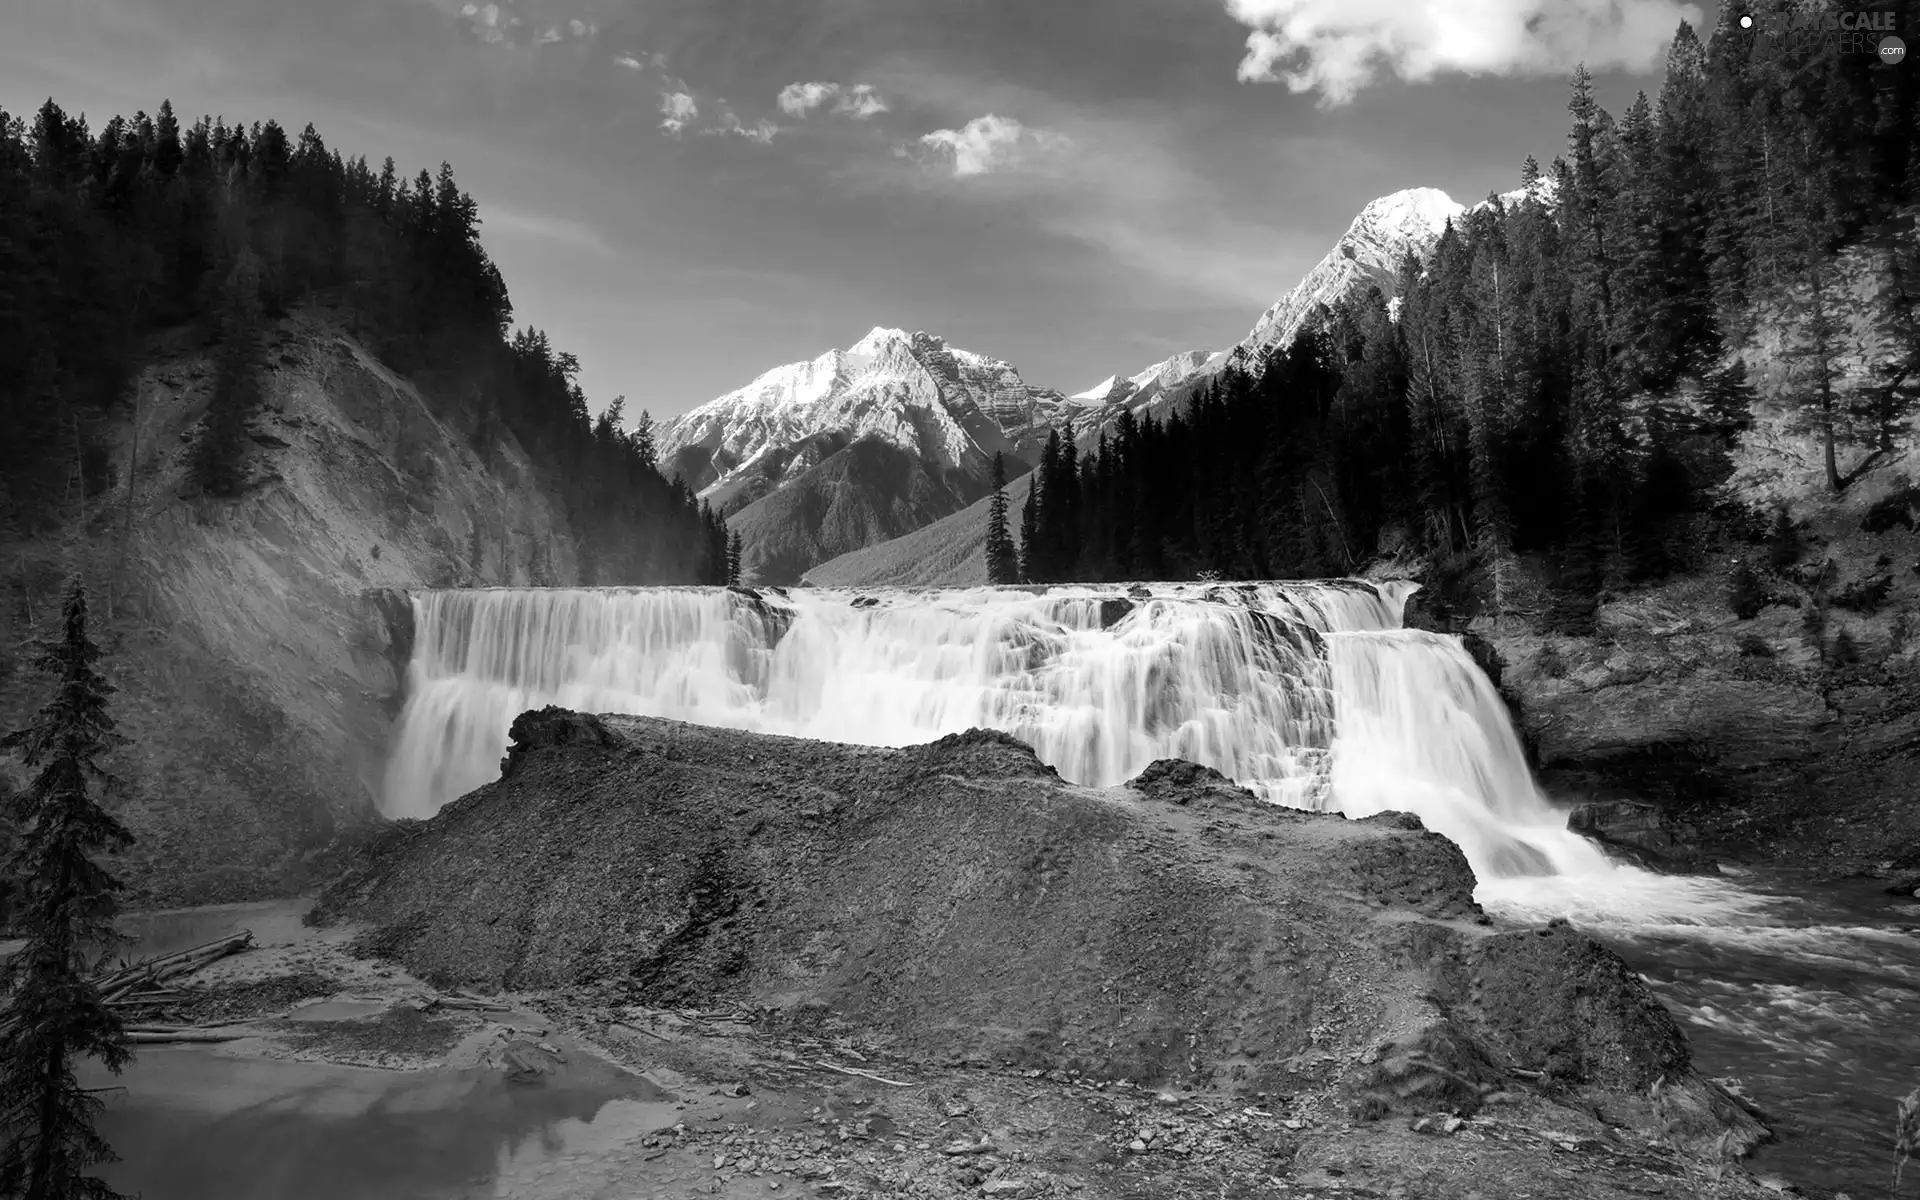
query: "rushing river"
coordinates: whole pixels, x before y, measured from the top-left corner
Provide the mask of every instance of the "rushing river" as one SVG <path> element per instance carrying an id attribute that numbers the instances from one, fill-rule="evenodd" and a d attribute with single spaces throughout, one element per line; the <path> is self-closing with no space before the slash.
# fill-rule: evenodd
<path id="1" fill-rule="evenodd" d="M 1614 877 L 1611 881 L 1517 880 L 1481 896 L 1490 909 L 1518 920 L 1540 920 L 1562 915 L 1612 947 L 1640 971 L 1687 1031 L 1697 1066 L 1707 1076 L 1733 1082 L 1767 1117 L 1779 1137 L 1749 1160 L 1748 1166 L 1805 1185 L 1847 1192 L 1858 1200 L 1883 1194 L 1890 1180 L 1895 1101 L 1920 1085 L 1920 903 L 1888 896 L 1881 881 L 1831 881 L 1783 872 L 1721 880 Z"/>

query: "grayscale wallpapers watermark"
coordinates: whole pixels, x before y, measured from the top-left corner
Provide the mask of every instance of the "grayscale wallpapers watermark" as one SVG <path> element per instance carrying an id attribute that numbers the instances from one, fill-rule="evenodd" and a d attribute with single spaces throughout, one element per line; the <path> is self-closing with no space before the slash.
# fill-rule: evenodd
<path id="1" fill-rule="evenodd" d="M 1882 65 L 1897 65 L 1906 58 L 1906 44 L 1898 32 L 1898 12 L 1889 10 L 1863 10 L 1840 12 L 1780 12 L 1740 15 L 1736 24 L 1747 37 L 1751 57 L 1773 57 L 1792 47 L 1807 49 L 1831 47 L 1841 53 L 1873 55 Z"/>

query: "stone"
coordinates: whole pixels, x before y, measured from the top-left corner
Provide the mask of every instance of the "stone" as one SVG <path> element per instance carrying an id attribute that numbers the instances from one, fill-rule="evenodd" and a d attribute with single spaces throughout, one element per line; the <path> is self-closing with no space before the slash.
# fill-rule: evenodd
<path id="1" fill-rule="evenodd" d="M 1629 800 L 1605 800 L 1581 804 L 1568 815 L 1567 828 L 1592 840 L 1611 855 L 1652 871 L 1670 874 L 1718 874 L 1718 865 L 1696 844 L 1694 831 L 1671 820 L 1666 812 L 1657 805 Z"/>

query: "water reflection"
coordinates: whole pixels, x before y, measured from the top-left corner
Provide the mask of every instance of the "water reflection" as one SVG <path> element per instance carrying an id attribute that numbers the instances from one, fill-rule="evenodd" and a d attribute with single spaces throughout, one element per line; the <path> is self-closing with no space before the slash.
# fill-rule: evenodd
<path id="1" fill-rule="evenodd" d="M 390 1200 L 499 1195 L 498 1184 L 539 1164 L 578 1152 L 601 1153 L 674 1123 L 671 1100 L 647 1080 L 578 1054 L 560 1072 L 517 1082 L 485 1069 L 402 1072 L 225 1056 L 194 1048 L 147 1049 L 119 1081 L 126 1090 L 109 1096 L 102 1131 L 124 1160 L 103 1172 L 110 1184 L 150 1200 Z M 91 1087 L 111 1082 L 102 1074 L 84 1080 Z"/>

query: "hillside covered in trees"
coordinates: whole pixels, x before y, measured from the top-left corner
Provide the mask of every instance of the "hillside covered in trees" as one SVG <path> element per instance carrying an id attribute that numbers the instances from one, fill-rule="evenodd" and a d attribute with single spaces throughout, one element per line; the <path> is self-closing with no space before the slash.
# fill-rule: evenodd
<path id="1" fill-rule="evenodd" d="M 1249 372 L 1232 375 L 1166 422 L 1125 420 L 1086 453 L 1058 437 L 1048 447 L 1020 525 L 1023 572 L 1029 580 L 1312 577 L 1352 573 L 1381 558 L 1419 559 L 1500 609 L 1520 577 L 1545 582 L 1544 606 L 1558 628 L 1581 632 L 1605 588 L 1664 577 L 1709 543 L 1764 538 L 1788 518 L 1763 501 L 1728 499 L 1740 441 L 1765 419 L 1811 448 L 1823 492 L 1834 496 L 1906 451 L 1920 386 L 1920 76 L 1815 33 L 1756 42 L 1727 10 L 1705 44 L 1683 23 L 1672 43 L 1659 96 L 1639 95 L 1618 119 L 1599 107 L 1584 69 L 1573 78 L 1567 153 L 1544 169 L 1527 159 L 1525 200 L 1485 205 L 1446 232 L 1428 261 L 1404 261 L 1391 302 L 1376 289 L 1333 312 L 1289 348 Z M 1920 5 L 1908 4 L 1905 28 L 1920 27 Z"/>
<path id="2" fill-rule="evenodd" d="M 428 397 L 438 416 L 480 450 L 509 430 L 534 461 L 541 486 L 560 495 L 580 544 L 581 582 L 611 584 L 724 582 L 725 527 L 687 488 L 656 469 L 649 421 L 623 431 L 619 399 L 596 422 L 574 377 L 578 363 L 532 328 L 512 331 L 507 287 L 480 242 L 481 213 L 447 166 L 406 179 L 389 158 L 378 167 L 328 148 L 311 124 L 293 138 L 271 119 L 244 127 L 204 117 L 184 128 L 170 105 L 105 122 L 97 131 L 50 99 L 29 120 L 0 111 L 0 380 L 0 529 L 31 535 L 56 525 L 73 495 L 96 496 L 116 484 L 112 431 L 132 403 L 129 387 L 151 337 L 184 327 L 214 344 L 215 375 L 207 414 L 193 450 L 195 483 L 207 497 L 234 497 L 246 489 L 247 422 L 260 403 L 266 334 L 291 311 L 323 309 Z"/>

